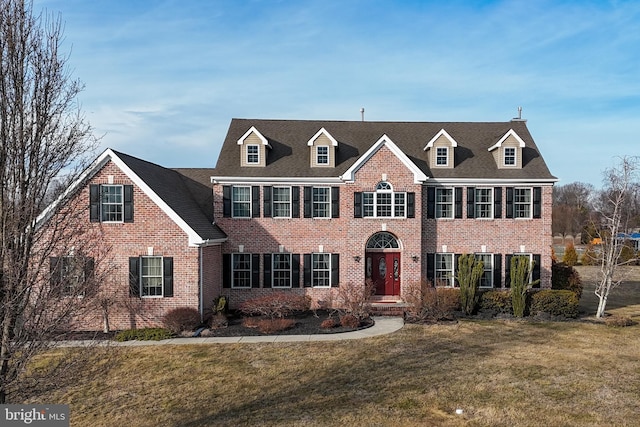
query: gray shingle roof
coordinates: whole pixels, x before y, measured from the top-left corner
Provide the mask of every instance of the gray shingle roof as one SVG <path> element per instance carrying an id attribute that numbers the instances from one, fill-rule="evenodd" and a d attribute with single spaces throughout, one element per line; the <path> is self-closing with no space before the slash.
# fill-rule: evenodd
<path id="1" fill-rule="evenodd" d="M 114 151 L 117 156 L 157 194 L 174 211 L 202 238 L 214 240 L 227 238 L 226 234 L 214 223 L 213 214 L 213 193 L 210 183 L 210 177 L 213 171 L 212 169 L 169 169 L 137 158 L 126 154 Z"/>
<path id="2" fill-rule="evenodd" d="M 441 178 L 555 180 L 544 161 L 524 121 L 492 122 L 394 122 L 287 120 L 233 119 L 231 123 L 217 162 L 213 175 L 219 177 L 339 177 L 385 133 L 428 177 Z M 268 150 L 266 167 L 240 167 L 240 147 L 236 142 L 252 125 L 269 141 L 272 148 Z M 498 169 L 492 154 L 488 149 L 498 142 L 512 128 L 525 143 L 522 169 Z M 323 127 L 338 141 L 335 168 L 311 168 L 307 143 L 311 137 Z M 428 153 L 423 147 L 443 128 L 459 144 L 455 151 L 455 167 L 451 169 L 428 168 Z"/>

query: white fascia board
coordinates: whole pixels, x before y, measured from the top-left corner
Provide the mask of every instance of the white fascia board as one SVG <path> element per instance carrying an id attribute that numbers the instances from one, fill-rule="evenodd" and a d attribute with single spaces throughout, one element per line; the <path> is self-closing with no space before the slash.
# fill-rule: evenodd
<path id="1" fill-rule="evenodd" d="M 443 128 L 430 140 L 424 148 L 423 151 L 425 151 L 428 149 L 433 147 L 433 145 L 437 139 L 441 136 L 445 136 L 450 142 L 452 147 L 456 147 L 458 146 L 457 141 L 456 141 L 446 132 L 444 128 Z"/>
<path id="2" fill-rule="evenodd" d="M 315 141 L 320 135 L 324 134 L 331 142 L 332 146 L 337 146 L 338 144 L 337 140 L 330 135 L 328 131 L 327 132 L 323 126 L 308 142 L 307 145 L 312 147 Z"/>
<path id="3" fill-rule="evenodd" d="M 510 129 L 499 141 L 488 149 L 488 151 L 491 151 L 501 146 L 501 145 L 509 136 L 513 136 L 517 141 L 519 145 L 520 148 L 524 148 L 526 144 L 525 143 L 517 134 L 513 129 Z"/>
<path id="4" fill-rule="evenodd" d="M 399 158 L 402 163 L 414 174 L 414 183 L 421 183 L 427 180 L 428 178 L 406 155 L 385 133 L 376 143 L 371 146 L 367 152 L 358 159 L 340 178 L 346 182 L 354 182 L 355 178 L 355 174 L 379 149 L 383 146 L 387 146 L 394 155 Z"/>
<path id="5" fill-rule="evenodd" d="M 557 178 L 551 179 L 533 179 L 529 178 L 515 179 L 508 179 L 486 178 L 481 179 L 465 178 L 446 178 L 442 179 L 434 178 L 429 179 L 429 185 L 456 186 L 490 186 L 497 185 L 502 186 L 525 185 L 538 185 L 543 186 L 552 185 L 559 180 Z"/>
<path id="6" fill-rule="evenodd" d="M 344 184 L 343 180 L 338 177 L 246 177 L 224 176 L 217 177 L 213 175 L 210 179 L 212 184 L 260 184 L 279 183 L 299 184 L 322 185 L 331 185 Z"/>
<path id="7" fill-rule="evenodd" d="M 267 139 L 254 127 L 256 126 L 252 126 L 237 142 L 238 145 L 243 145 L 246 138 L 253 133 L 255 133 L 261 141 L 263 146 L 264 144 L 270 148 L 271 148 L 270 144 L 269 144 Z"/>

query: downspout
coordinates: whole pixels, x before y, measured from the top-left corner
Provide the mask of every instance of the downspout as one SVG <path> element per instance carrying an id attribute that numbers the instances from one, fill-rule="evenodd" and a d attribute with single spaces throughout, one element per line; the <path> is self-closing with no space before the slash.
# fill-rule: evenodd
<path id="1" fill-rule="evenodd" d="M 204 316 L 203 287 L 203 247 L 201 244 L 199 247 L 200 256 L 199 254 L 199 307 L 200 317 L 201 323 L 204 319 L 203 314 Z"/>

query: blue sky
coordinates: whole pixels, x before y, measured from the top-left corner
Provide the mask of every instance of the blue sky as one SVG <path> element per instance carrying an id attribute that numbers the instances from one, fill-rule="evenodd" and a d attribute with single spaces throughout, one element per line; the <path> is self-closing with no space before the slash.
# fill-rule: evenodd
<path id="1" fill-rule="evenodd" d="M 87 85 L 80 97 L 81 107 L 102 140 L 100 150 L 109 147 L 169 167 L 214 167 L 231 118 L 360 120 L 360 107 L 364 107 L 367 121 L 507 121 L 516 116 L 518 105 L 552 173 L 564 184 L 578 181 L 601 186 L 603 168 L 613 165 L 617 156 L 640 155 L 640 1 L 427 1 L 321 0 L 301 1 L 181 0 L 34 0 L 34 10 L 59 13 L 65 25 L 65 48 L 72 50 L 69 62 L 74 76 Z"/>

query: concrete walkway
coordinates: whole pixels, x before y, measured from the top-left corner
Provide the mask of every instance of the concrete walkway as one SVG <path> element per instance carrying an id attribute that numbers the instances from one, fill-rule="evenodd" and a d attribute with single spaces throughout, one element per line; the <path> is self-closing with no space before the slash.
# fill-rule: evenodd
<path id="1" fill-rule="evenodd" d="M 95 341 L 91 340 L 83 341 L 63 341 L 58 344 L 59 347 L 80 347 L 94 345 L 125 346 L 152 346 L 194 344 L 251 343 L 274 342 L 272 343 L 287 342 L 332 341 L 346 340 L 367 338 L 391 333 L 401 329 L 404 325 L 403 319 L 399 317 L 374 317 L 374 325 L 368 328 L 350 332 L 320 334 L 298 335 L 243 336 L 239 337 L 204 337 L 176 338 L 158 341 L 141 341 L 135 340 L 122 342 L 112 341 Z"/>

